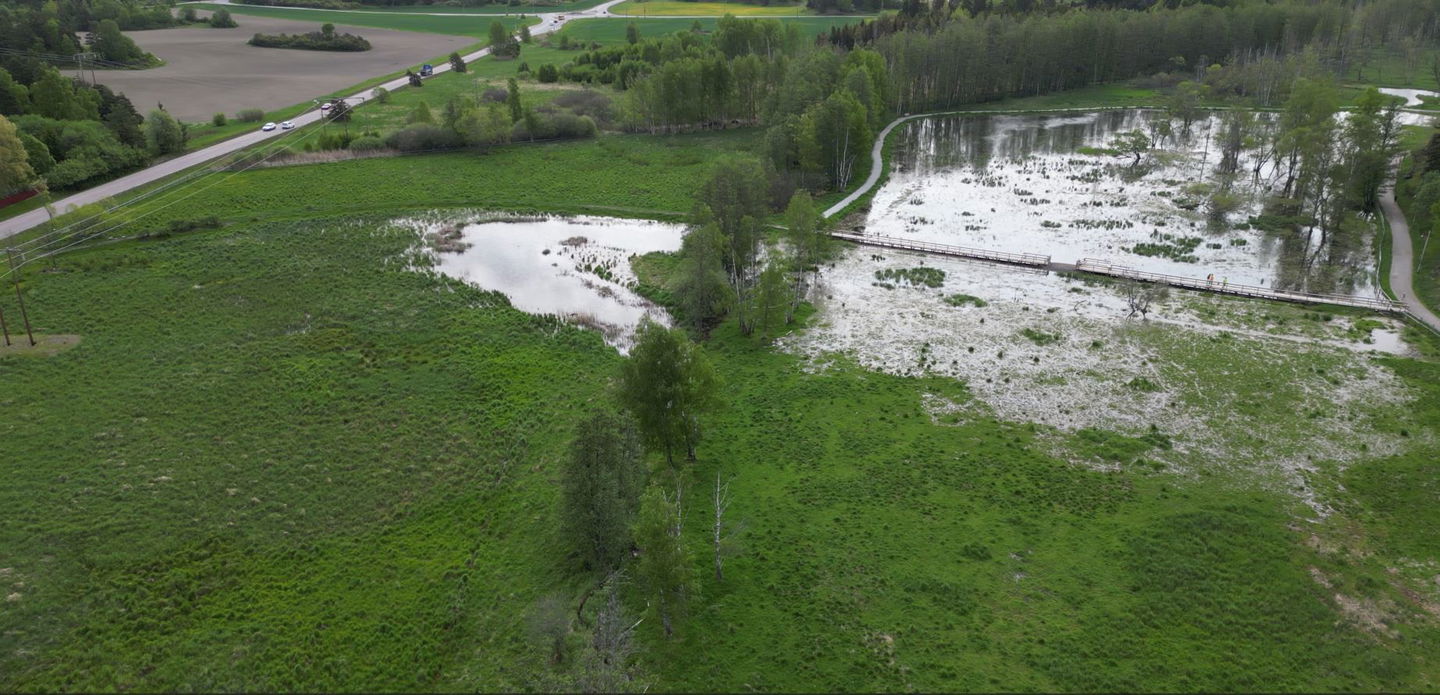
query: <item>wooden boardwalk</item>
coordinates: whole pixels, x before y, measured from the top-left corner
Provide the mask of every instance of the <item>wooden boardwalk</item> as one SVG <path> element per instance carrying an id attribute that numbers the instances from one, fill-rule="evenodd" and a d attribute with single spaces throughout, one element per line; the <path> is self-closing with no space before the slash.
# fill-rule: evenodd
<path id="1" fill-rule="evenodd" d="M 1345 295 L 1276 290 L 1271 288 L 1148 272 L 1095 259 L 1085 258 L 1072 265 L 1053 262 L 1049 255 L 997 251 L 876 235 L 867 235 L 848 232 L 830 232 L 831 237 L 862 245 L 991 262 L 1057 272 L 1079 271 L 1112 277 L 1159 284 L 1187 289 L 1279 301 L 1309 304 L 1324 304 L 1356 307 L 1387 313 L 1406 314 L 1407 310 L 1402 302 L 1381 298 L 1368 298 Z"/>
<path id="2" fill-rule="evenodd" d="M 1281 301 L 1311 304 L 1326 304 L 1356 307 L 1389 313 L 1405 314 L 1406 310 L 1404 303 L 1382 298 L 1369 298 L 1335 294 L 1312 293 L 1280 290 L 1264 287 L 1237 284 L 1216 280 L 1210 280 L 1148 272 L 1109 263 L 1103 260 L 1084 258 L 1075 264 L 1076 270 L 1097 274 L 1196 290 Z"/>
<path id="3" fill-rule="evenodd" d="M 846 232 L 830 232 L 832 237 L 864 245 L 986 261 L 1037 268 L 1046 268 L 1051 265 L 1051 257 L 1047 255 L 1002 252 L 884 236 L 858 234 Z"/>

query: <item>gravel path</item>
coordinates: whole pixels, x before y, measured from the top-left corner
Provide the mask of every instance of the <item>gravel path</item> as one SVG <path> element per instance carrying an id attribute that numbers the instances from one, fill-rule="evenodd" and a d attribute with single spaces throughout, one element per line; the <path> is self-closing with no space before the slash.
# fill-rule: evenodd
<path id="1" fill-rule="evenodd" d="M 1440 333 L 1440 318 L 1421 302 L 1413 288 L 1414 249 L 1407 221 L 1394 196 L 1394 178 L 1381 191 L 1380 204 L 1391 230 L 1392 246 L 1389 281 L 1396 298 L 1405 303 L 1409 314 Z"/>

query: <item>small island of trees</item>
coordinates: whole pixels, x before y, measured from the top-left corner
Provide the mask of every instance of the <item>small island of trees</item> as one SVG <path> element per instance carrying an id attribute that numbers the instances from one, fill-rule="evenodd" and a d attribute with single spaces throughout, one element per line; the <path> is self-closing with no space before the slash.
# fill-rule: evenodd
<path id="1" fill-rule="evenodd" d="M 264 47 L 335 51 L 351 51 L 355 52 L 369 50 L 373 47 L 367 40 L 360 36 L 347 33 L 336 34 L 334 24 L 327 23 L 322 26 L 321 31 L 302 34 L 255 34 L 249 42 L 250 45 Z"/>

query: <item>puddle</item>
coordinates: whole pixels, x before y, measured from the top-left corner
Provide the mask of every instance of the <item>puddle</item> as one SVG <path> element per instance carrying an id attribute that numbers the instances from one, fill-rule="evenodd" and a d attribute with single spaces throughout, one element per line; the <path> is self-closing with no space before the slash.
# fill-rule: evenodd
<path id="1" fill-rule="evenodd" d="M 632 341 L 634 329 L 645 316 L 669 326 L 670 321 L 664 310 L 631 290 L 635 280 L 628 258 L 653 251 L 676 251 L 680 248 L 683 226 L 646 221 L 593 217 L 552 217 L 489 220 L 460 226 L 458 238 L 442 245 L 448 249 L 437 252 L 435 270 L 509 297 L 514 308 L 534 314 L 554 314 L 602 332 L 607 343 L 626 353 Z M 421 230 L 429 234 L 447 227 L 445 223 L 426 222 Z"/>
<path id="2" fill-rule="evenodd" d="M 1329 247 L 1322 254 L 1299 234 L 1282 238 L 1248 227 L 1283 172 L 1251 151 L 1240 153 L 1236 174 L 1225 182 L 1215 172 L 1221 162 L 1222 115 L 1214 114 L 1193 123 L 1189 132 L 1163 136 L 1163 115 L 1155 111 L 1121 110 L 1078 115 L 980 115 L 931 117 L 906 123 L 897 135 L 892 175 L 876 194 L 866 225 L 866 233 L 1010 252 L 1047 254 L 1063 264 L 1091 258 L 1151 272 L 1249 285 L 1377 297 L 1374 263 L 1368 249 Z M 1142 131 L 1160 144 L 1134 165 L 1131 157 L 1096 150 L 1112 146 L 1120 132 Z M 1216 222 L 1207 212 L 1209 193 L 1227 187 L 1235 208 Z M 1327 272 L 1301 272 L 1308 266 L 1325 267 Z M 1260 122 L 1268 124 L 1274 116 L 1259 113 Z"/>

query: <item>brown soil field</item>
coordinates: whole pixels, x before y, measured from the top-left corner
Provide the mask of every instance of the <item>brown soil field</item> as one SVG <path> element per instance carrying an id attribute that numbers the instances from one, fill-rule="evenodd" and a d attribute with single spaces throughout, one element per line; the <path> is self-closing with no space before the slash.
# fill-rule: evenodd
<path id="1" fill-rule="evenodd" d="M 319 23 L 240 15 L 238 28 L 218 29 L 201 26 L 126 32 L 140 47 L 166 61 L 164 66 L 146 70 L 96 70 L 96 80 L 126 95 L 142 115 L 161 104 L 174 116 L 186 122 L 208 121 L 217 111 L 232 116 L 240 109 L 258 108 L 270 111 L 318 97 L 377 76 L 394 72 L 476 42 L 474 38 L 336 24 L 336 31 L 357 34 L 371 42 L 373 50 L 362 52 L 336 52 L 254 47 L 246 43 L 254 33 L 301 33 L 320 30 Z"/>

